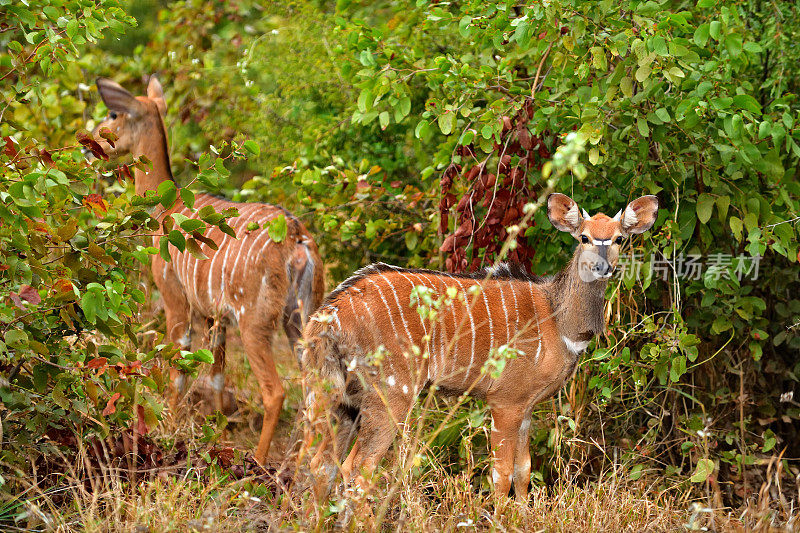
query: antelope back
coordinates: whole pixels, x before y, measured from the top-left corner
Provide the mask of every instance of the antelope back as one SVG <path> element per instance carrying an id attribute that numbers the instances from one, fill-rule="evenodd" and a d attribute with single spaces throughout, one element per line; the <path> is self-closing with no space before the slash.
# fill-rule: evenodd
<path id="1" fill-rule="evenodd" d="M 495 271 L 482 271 L 469 276 L 455 275 L 432 271 L 403 269 L 380 263 L 363 268 L 332 292 L 306 329 L 305 338 L 309 344 L 304 364 L 327 368 L 327 375 L 341 386 L 345 386 L 346 371 L 340 369 L 369 368 L 390 386 L 402 387 L 404 393 L 411 394 L 432 382 L 445 391 L 462 392 L 468 389 L 479 396 L 490 381 L 482 370 L 488 358 L 506 346 L 538 358 L 542 353 L 542 338 L 560 342 L 547 298 L 537 285 L 540 280 L 503 265 Z M 423 287 L 435 299 L 445 297 L 434 318 L 426 319 L 412 303 L 414 287 Z M 380 366 L 370 360 L 370 354 L 379 353 Z M 332 355 L 339 359 L 337 366 L 325 361 Z M 452 300 L 446 297 L 448 290 L 458 295 Z M 423 357 L 413 356 L 416 348 Z"/>

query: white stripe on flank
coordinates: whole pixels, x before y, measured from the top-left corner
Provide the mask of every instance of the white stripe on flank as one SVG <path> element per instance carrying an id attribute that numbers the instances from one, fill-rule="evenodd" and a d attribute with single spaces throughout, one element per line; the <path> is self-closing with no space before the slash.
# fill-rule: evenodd
<path id="1" fill-rule="evenodd" d="M 406 320 L 404 310 L 400 302 L 399 298 L 395 289 L 393 285 L 385 275 L 381 271 L 378 275 L 386 281 L 390 288 L 393 294 L 396 303 L 398 307 L 399 314 L 410 343 L 413 344 L 414 340 L 412 336 Z"/>
<path id="2" fill-rule="evenodd" d="M 520 327 L 521 319 L 519 312 L 518 306 L 518 302 L 516 292 L 514 286 L 515 282 L 513 280 L 507 285 L 511 288 L 512 296 L 514 301 L 515 323 L 518 329 Z"/>
<path id="3" fill-rule="evenodd" d="M 398 272 L 401 276 L 409 282 L 412 290 L 418 286 L 427 287 L 424 280 L 415 273 L 409 273 L 407 274 L 416 278 L 418 283 L 415 283 L 409 279 L 405 272 Z M 427 337 L 428 333 L 424 318 L 420 317 L 421 322 L 424 333 Z M 419 302 L 418 305 L 422 305 Z"/>
<path id="4" fill-rule="evenodd" d="M 501 304 L 503 308 L 505 320 L 506 328 L 506 340 L 502 344 L 510 345 L 511 341 L 511 334 L 508 310 L 506 306 L 506 302 L 504 297 L 503 286 L 505 283 L 502 281 L 498 281 L 497 283 L 500 293 L 501 300 Z"/>
<path id="5" fill-rule="evenodd" d="M 432 321 L 431 324 L 431 330 L 429 334 L 424 318 L 420 317 L 420 322 L 422 322 L 422 329 L 428 338 L 428 358 L 430 361 L 428 364 L 428 380 L 431 380 L 431 372 L 436 376 L 436 367 L 435 358 L 433 337 L 436 330 L 436 323 Z M 435 288 L 428 286 L 429 280 L 414 272 L 409 272 L 409 275 L 414 276 L 419 283 L 416 285 L 432 289 L 433 289 L 435 294 Z"/>
<path id="6" fill-rule="evenodd" d="M 539 340 L 539 343 L 537 348 L 537 352 L 534 358 L 534 365 L 538 363 L 542 341 L 541 328 L 540 319 L 537 312 L 535 299 L 533 289 L 533 283 L 527 283 L 528 288 L 530 293 L 532 306 L 533 316 L 532 320 L 535 320 L 537 328 L 537 336 Z"/>
<path id="7" fill-rule="evenodd" d="M 223 237 L 218 245 L 218 251 L 209 250 L 213 255 L 210 262 L 208 279 L 207 282 L 207 291 L 209 300 L 213 306 L 214 299 L 212 293 L 212 282 L 215 278 L 214 271 L 215 262 L 220 255 L 225 255 L 220 251 L 223 249 L 227 235 L 223 233 Z M 222 303 L 223 294 L 222 287 L 222 283 L 218 286 L 220 287 L 218 304 Z M 224 271 L 220 273 L 219 279 L 223 279 Z"/>
<path id="8" fill-rule="evenodd" d="M 248 252 L 244 264 L 245 272 L 247 272 L 248 266 L 251 265 L 250 260 L 253 250 L 257 251 L 253 260 L 257 260 L 264 248 L 265 248 L 272 242 L 268 232 L 266 229 L 262 229 L 259 234 L 255 236 L 255 238 L 250 241 L 245 241 L 248 245 Z M 263 247 L 259 247 L 258 243 L 264 236 L 268 237 Z"/>
<path id="9" fill-rule="evenodd" d="M 468 379 L 474 362 L 475 350 L 476 335 L 474 319 L 471 308 L 474 301 L 474 296 L 472 297 L 472 301 L 470 301 L 468 291 L 464 289 L 461 280 L 456 278 L 458 284 L 464 294 L 465 300 L 464 300 L 466 311 L 470 321 L 471 337 L 471 352 L 470 361 L 468 367 L 465 369 L 463 382 L 465 385 Z"/>
<path id="10" fill-rule="evenodd" d="M 456 374 L 459 352 L 458 348 L 461 325 L 456 314 L 456 300 L 454 300 L 450 307 L 451 307 L 451 312 L 453 316 L 453 323 L 454 327 L 453 334 L 452 368 L 450 375 L 450 377 L 455 377 Z M 461 287 L 461 285 L 458 281 L 457 278 L 448 273 L 444 272 L 445 275 L 455 282 Z M 445 354 L 443 350 L 443 356 L 442 363 L 444 368 L 445 360 Z"/>
<path id="11" fill-rule="evenodd" d="M 487 313 L 488 320 L 490 333 L 490 340 L 489 351 L 494 347 L 494 327 L 491 312 L 486 294 L 486 289 L 480 282 L 478 283 L 481 288 L 481 292 Z"/>
<path id="12" fill-rule="evenodd" d="M 198 267 L 200 263 L 198 259 L 191 256 L 194 266 L 192 278 L 192 290 L 194 294 L 195 301 L 200 307 L 200 301 L 199 297 L 198 288 L 200 284 L 197 277 L 198 273 Z M 187 256 L 191 254 L 186 253 Z M 202 269 L 201 272 L 202 275 Z"/>
<path id="13" fill-rule="evenodd" d="M 383 295 L 379 285 L 370 279 L 370 277 L 363 278 L 377 288 L 376 289 L 380 298 L 385 306 L 395 338 L 399 339 L 399 335 L 387 301 Z"/>
<path id="14" fill-rule="evenodd" d="M 227 265 L 229 253 L 232 247 L 232 245 L 226 242 L 230 236 L 226 234 L 223 239 L 223 243 L 226 243 L 225 247 L 223 261 L 220 274 L 220 298 L 223 303 L 226 299 L 225 294 L 226 283 L 225 281 L 227 270 Z M 220 249 L 222 246 L 220 244 Z"/>
<path id="15" fill-rule="evenodd" d="M 235 276 L 244 246 L 244 241 L 241 235 L 237 242 L 238 248 L 235 260 L 231 269 L 231 283 L 236 279 Z M 238 225 L 240 221 L 244 224 L 248 223 L 247 222 L 247 217 L 241 216 L 237 219 L 236 224 Z M 238 228 L 234 227 L 238 237 Z"/>
<path id="16" fill-rule="evenodd" d="M 367 302 L 367 298 L 362 298 L 361 301 L 365 308 L 370 318 L 370 332 L 372 336 L 373 341 L 376 345 L 380 344 L 380 340 L 376 334 L 377 326 L 376 322 L 375 317 L 370 307 Z"/>

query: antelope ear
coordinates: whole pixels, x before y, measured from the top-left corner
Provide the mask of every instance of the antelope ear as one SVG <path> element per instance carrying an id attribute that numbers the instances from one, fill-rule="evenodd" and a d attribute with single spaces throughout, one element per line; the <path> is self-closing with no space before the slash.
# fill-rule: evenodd
<path id="1" fill-rule="evenodd" d="M 548 218 L 555 228 L 561 231 L 567 232 L 577 237 L 580 226 L 583 219 L 577 203 L 569 197 L 563 194 L 557 193 L 553 193 L 548 196 L 547 202 L 548 212 Z"/>
<path id="2" fill-rule="evenodd" d="M 619 220 L 623 231 L 628 234 L 640 234 L 650 229 L 656 221 L 659 203 L 657 197 L 653 195 L 647 195 L 632 201 L 628 205 L 621 213 Z"/>
<path id="3" fill-rule="evenodd" d="M 154 74 L 150 78 L 147 89 L 147 95 L 157 106 L 162 117 L 166 116 L 167 108 L 161 84 Z"/>
<path id="4" fill-rule="evenodd" d="M 129 92 L 116 82 L 106 78 L 98 78 L 96 82 L 100 96 L 110 111 L 112 111 L 134 115 L 140 112 L 142 108 L 142 104 Z"/>

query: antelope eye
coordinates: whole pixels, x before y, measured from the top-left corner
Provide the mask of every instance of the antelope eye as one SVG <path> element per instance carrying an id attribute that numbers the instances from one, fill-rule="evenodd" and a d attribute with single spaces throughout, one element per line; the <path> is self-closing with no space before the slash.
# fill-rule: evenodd
<path id="1" fill-rule="evenodd" d="M 117 118 L 117 113 L 113 111 L 112 111 L 110 112 L 109 113 L 109 117 L 113 120 Z"/>
<path id="2" fill-rule="evenodd" d="M 581 242 L 584 244 L 588 244 L 590 241 L 587 235 L 581 235 Z"/>
<path id="3" fill-rule="evenodd" d="M 622 244 L 623 240 L 622 236 L 618 236 L 615 240 L 615 244 L 619 245 Z"/>

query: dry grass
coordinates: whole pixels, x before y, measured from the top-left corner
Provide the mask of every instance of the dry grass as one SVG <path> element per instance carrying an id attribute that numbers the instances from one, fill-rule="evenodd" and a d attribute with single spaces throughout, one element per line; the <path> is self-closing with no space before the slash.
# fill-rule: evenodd
<path id="1" fill-rule="evenodd" d="M 744 510 L 707 509 L 708 498 L 694 499 L 684 486 L 676 488 L 663 479 L 643 477 L 634 481 L 626 477 L 627 465 L 609 463 L 591 483 L 583 479 L 581 485 L 563 479 L 550 486 L 533 486 L 529 499 L 524 504 L 510 499 L 495 502 L 483 475 L 488 469 L 485 450 L 465 450 L 460 471 L 453 475 L 432 455 L 423 435 L 407 435 L 397 440 L 394 452 L 365 493 L 349 491 L 346 499 L 337 491 L 328 502 L 316 503 L 308 490 L 274 496 L 270 490 L 249 480 L 232 481 L 219 475 L 190 468 L 179 477 L 166 475 L 132 484 L 108 475 L 102 488 L 87 489 L 76 472 L 68 469 L 57 489 L 43 491 L 32 484 L 19 498 L 16 516 L 27 515 L 14 526 L 21 531 L 155 532 L 214 531 L 325 531 L 333 529 L 342 515 L 353 513 L 347 529 L 358 531 L 669 531 L 694 530 L 731 531 L 796 531 L 796 513 L 776 513 L 767 490 L 759 502 Z M 235 385 L 238 410 L 230 417 L 231 425 L 222 440 L 242 450 L 251 450 L 257 441 L 261 411 L 255 381 L 235 340 L 230 345 L 228 383 Z M 286 379 L 287 407 L 282 415 L 280 430 L 270 458 L 281 460 L 299 400 L 298 371 L 284 344 L 277 361 Z M 202 406 L 192 405 L 179 417 L 167 417 L 156 431 L 156 437 L 168 441 L 197 438 L 202 420 Z M 416 459 L 426 457 L 422 466 Z"/>

